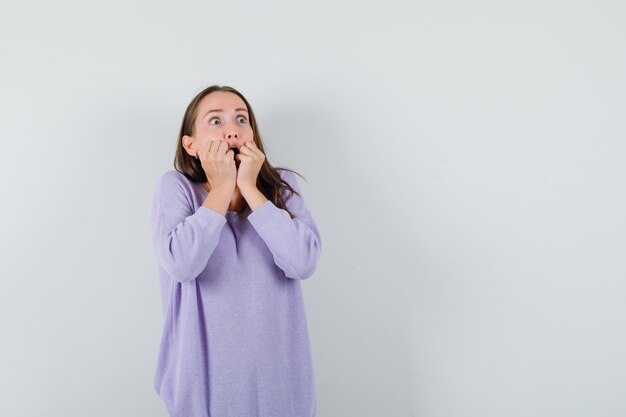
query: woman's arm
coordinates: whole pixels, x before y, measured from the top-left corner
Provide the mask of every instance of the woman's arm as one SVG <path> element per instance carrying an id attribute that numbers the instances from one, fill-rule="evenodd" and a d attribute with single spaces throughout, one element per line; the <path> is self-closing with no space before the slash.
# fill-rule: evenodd
<path id="1" fill-rule="evenodd" d="M 182 174 L 176 171 L 169 171 L 163 175 L 156 189 L 152 207 L 153 241 L 158 263 L 175 281 L 186 282 L 195 279 L 205 268 L 210 257 L 218 244 L 222 228 L 226 222 L 226 218 L 204 204 L 193 213 L 191 201 L 192 194 L 188 184 L 181 178 Z"/>
<path id="2" fill-rule="evenodd" d="M 276 265 L 283 270 L 286 276 L 293 279 L 305 279 L 312 276 L 317 267 L 321 252 L 321 236 L 314 220 L 306 205 L 302 196 L 288 193 L 286 204 L 288 209 L 296 216 L 292 219 L 286 211 L 277 207 L 268 199 L 248 215 L 248 219 L 262 239 L 264 240 L 272 254 Z M 294 175 L 291 171 L 278 170 L 280 174 L 296 191 L 301 192 Z"/>

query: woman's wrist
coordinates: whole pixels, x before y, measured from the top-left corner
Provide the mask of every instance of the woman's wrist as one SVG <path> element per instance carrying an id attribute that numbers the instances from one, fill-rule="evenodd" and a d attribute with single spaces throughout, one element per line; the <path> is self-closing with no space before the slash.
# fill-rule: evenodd
<path id="1" fill-rule="evenodd" d="M 240 191 L 242 196 L 246 201 L 251 210 L 254 211 L 268 200 L 258 189 L 256 186 L 244 186 L 244 188 L 240 187 Z"/>
<path id="2" fill-rule="evenodd" d="M 231 188 L 225 185 L 221 185 L 215 187 L 210 190 L 202 205 L 215 211 L 219 213 L 224 216 L 228 209 L 233 191 Z"/>

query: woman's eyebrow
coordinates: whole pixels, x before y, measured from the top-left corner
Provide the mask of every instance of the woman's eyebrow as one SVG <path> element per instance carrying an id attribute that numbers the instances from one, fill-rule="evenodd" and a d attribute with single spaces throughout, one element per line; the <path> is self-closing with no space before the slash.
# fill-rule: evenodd
<path id="1" fill-rule="evenodd" d="M 210 113 L 213 112 L 223 112 L 223 109 L 214 109 L 210 110 L 206 113 L 205 113 L 203 117 L 204 117 Z M 238 108 L 234 110 L 237 111 L 243 111 L 247 112 L 247 109 L 243 108 Z"/>

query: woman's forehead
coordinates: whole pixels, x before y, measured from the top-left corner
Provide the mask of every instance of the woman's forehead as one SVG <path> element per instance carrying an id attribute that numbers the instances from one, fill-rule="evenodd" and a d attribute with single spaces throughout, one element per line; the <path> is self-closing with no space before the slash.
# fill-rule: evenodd
<path id="1" fill-rule="evenodd" d="M 228 110 L 240 108 L 246 109 L 246 106 L 243 100 L 237 95 L 233 93 L 227 92 L 221 92 L 217 91 L 219 92 L 214 92 L 204 97 L 201 101 L 199 106 L 201 110 L 207 111 L 213 109 L 221 109 L 225 111 Z"/>

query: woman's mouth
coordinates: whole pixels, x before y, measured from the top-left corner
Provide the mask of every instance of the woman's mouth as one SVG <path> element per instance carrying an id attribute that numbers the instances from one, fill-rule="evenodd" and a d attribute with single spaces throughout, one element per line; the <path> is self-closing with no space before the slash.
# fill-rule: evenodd
<path id="1" fill-rule="evenodd" d="M 238 148 L 233 146 L 233 147 L 229 148 L 234 151 L 235 157 L 236 168 L 238 168 L 240 164 L 240 162 L 236 157 L 236 155 L 240 153 Z"/>

